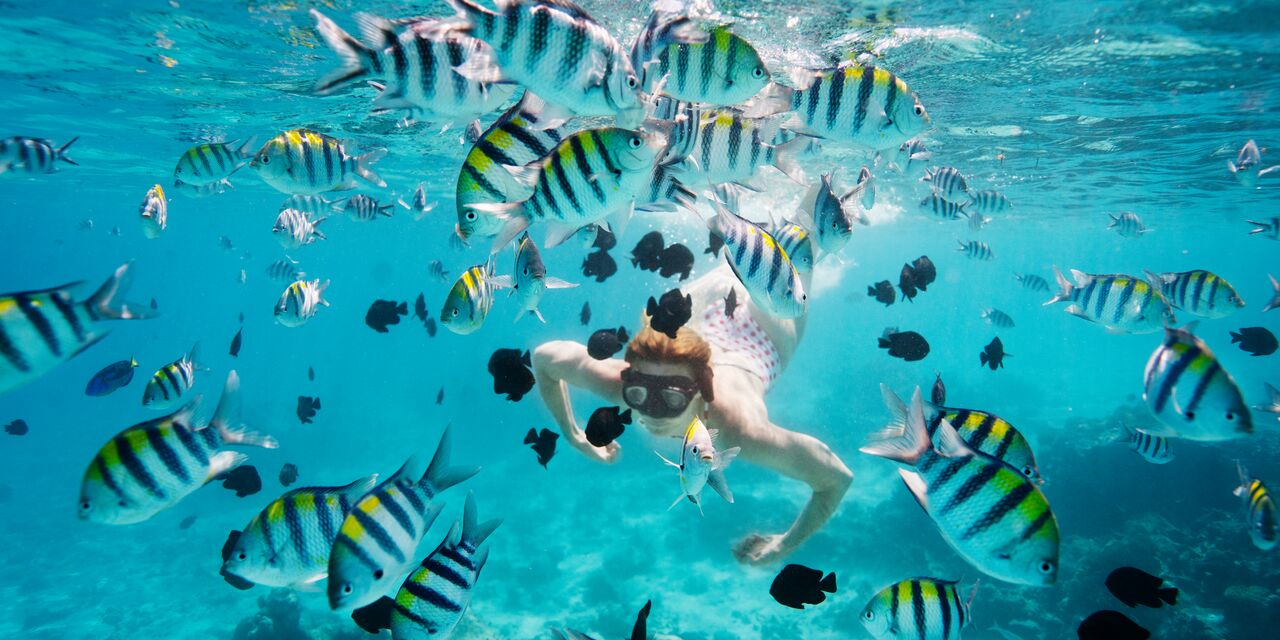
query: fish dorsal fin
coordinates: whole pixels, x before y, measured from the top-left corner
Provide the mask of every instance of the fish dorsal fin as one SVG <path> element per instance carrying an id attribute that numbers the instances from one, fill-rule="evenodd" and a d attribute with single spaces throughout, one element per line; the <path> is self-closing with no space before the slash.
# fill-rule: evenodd
<path id="1" fill-rule="evenodd" d="M 975 453 L 960 436 L 954 427 L 946 420 L 941 420 L 935 435 L 935 444 L 936 450 L 941 456 L 952 458 L 971 456 Z"/>
<path id="2" fill-rule="evenodd" d="M 361 478 L 340 488 L 338 492 L 345 495 L 355 501 L 357 501 L 371 490 L 375 485 L 379 474 L 374 474 Z"/>

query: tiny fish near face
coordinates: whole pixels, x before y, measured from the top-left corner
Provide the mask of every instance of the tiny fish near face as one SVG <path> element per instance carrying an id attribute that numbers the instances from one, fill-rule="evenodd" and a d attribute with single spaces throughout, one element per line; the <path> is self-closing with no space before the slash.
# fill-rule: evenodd
<path id="1" fill-rule="evenodd" d="M 723 473 L 740 451 L 739 446 L 722 451 L 717 451 L 714 445 L 715 431 L 707 429 L 699 418 L 695 417 L 688 426 L 684 435 L 679 463 L 672 462 L 659 453 L 657 455 L 667 464 L 679 469 L 682 492 L 668 509 L 674 508 L 681 500 L 686 498 L 697 506 L 702 514 L 700 495 L 704 486 L 710 486 L 729 503 L 733 503 L 733 497 Z"/>

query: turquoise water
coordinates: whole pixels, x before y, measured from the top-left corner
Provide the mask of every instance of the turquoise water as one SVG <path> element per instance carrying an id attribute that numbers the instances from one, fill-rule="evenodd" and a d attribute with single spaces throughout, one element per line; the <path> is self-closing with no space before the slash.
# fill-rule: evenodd
<path id="1" fill-rule="evenodd" d="M 113 323 L 110 338 L 34 382 L 0 396 L 0 424 L 23 418 L 31 433 L 1 437 L 0 638 L 229 638 L 270 590 L 234 591 L 218 575 L 222 542 L 282 490 L 274 477 L 285 461 L 299 466 L 299 484 L 341 485 L 368 473 L 391 474 L 410 452 L 430 453 L 444 425 L 453 424 L 456 461 L 485 467 L 466 487 L 475 493 L 482 517 L 505 517 L 457 638 L 543 638 L 565 625 L 605 638 L 627 637 L 638 607 L 653 599 L 649 630 L 658 638 L 868 638 L 857 619 L 868 598 L 882 586 L 918 574 L 981 582 L 965 638 L 995 638 L 994 623 L 1026 639 L 1073 637 L 1077 622 L 1096 609 L 1120 608 L 1160 638 L 1265 638 L 1280 622 L 1280 561 L 1250 543 L 1234 463 L 1238 458 L 1258 477 L 1280 483 L 1275 416 L 1256 412 L 1253 437 L 1216 444 L 1174 441 L 1175 461 L 1156 467 L 1111 440 L 1123 427 L 1153 420 L 1142 402 L 1142 368 L 1160 335 L 1116 335 L 1069 316 L 1012 280 L 1014 271 L 1052 279 L 1053 265 L 1099 274 L 1209 269 L 1233 283 L 1248 306 L 1227 319 L 1202 321 L 1197 329 L 1254 404 L 1264 403 L 1263 382 L 1280 383 L 1274 356 L 1253 358 L 1230 343 L 1228 332 L 1255 325 L 1280 330 L 1275 313 L 1263 314 L 1280 244 L 1249 232 L 1247 221 L 1276 215 L 1277 177 L 1244 188 L 1225 168 L 1245 141 L 1280 145 L 1280 27 L 1273 2 L 877 3 L 716 2 L 773 67 L 823 64 L 827 53 L 870 49 L 917 92 L 934 120 L 924 137 L 936 164 L 959 167 L 978 188 L 1000 189 L 1015 205 L 980 231 L 930 218 L 917 207 L 927 186 L 878 165 L 878 203 L 839 257 L 820 262 L 814 277 L 805 332 L 794 359 L 766 398 L 772 422 L 825 441 L 854 473 L 853 484 L 830 523 L 786 560 L 838 573 L 839 592 L 803 612 L 778 606 L 767 591 L 781 564 L 747 568 L 734 560 L 729 544 L 750 532 L 782 532 L 808 495 L 806 486 L 741 461 L 728 472 L 738 502 L 666 508 L 678 490 L 676 475 L 649 451 L 675 449 L 632 426 L 621 439 L 623 458 L 610 467 L 587 460 L 563 443 L 545 471 L 521 442 L 528 428 L 554 428 L 535 391 L 516 404 L 492 393 L 486 362 L 496 348 L 530 349 L 550 339 L 585 340 L 595 328 L 637 325 L 645 300 L 679 284 L 630 267 L 627 252 L 649 228 L 688 245 L 699 256 L 694 278 L 719 264 L 702 253 L 707 231 L 689 214 L 637 215 L 613 252 L 621 271 L 602 285 L 581 276 L 584 251 L 574 241 L 543 253 L 551 273 L 583 286 L 548 293 L 541 308 L 549 323 L 510 322 L 514 309 L 500 297 L 485 327 L 473 335 L 428 334 L 410 317 L 384 335 L 365 327 L 363 315 L 374 298 L 412 301 L 421 292 L 435 317 L 451 284 L 430 278 L 426 265 L 440 259 L 453 276 L 485 258 L 481 245 L 460 252 L 449 243 L 457 168 L 467 149 L 459 134 L 367 115 L 369 91 L 319 98 L 309 89 L 337 60 L 317 38 L 306 9 L 314 5 L 345 24 L 357 9 L 391 17 L 449 14 L 444 3 L 73 2 L 1 3 L 0 134 L 78 140 L 58 174 L 0 177 L 1 292 L 84 280 L 91 288 L 123 261 L 136 260 L 131 299 L 158 302 L 157 320 Z M 882 381 L 902 394 L 929 383 L 942 373 L 953 404 L 990 410 L 1013 422 L 1033 444 L 1063 539 L 1059 584 L 1036 590 L 984 577 L 948 547 L 897 479 L 893 464 L 857 451 L 889 419 L 877 388 Z M 359 149 L 388 148 L 377 168 L 391 188 L 370 193 L 388 201 L 422 182 L 441 205 L 421 222 L 404 213 L 371 223 L 331 220 L 327 240 L 290 252 L 309 276 L 332 279 L 327 307 L 302 329 L 276 325 L 271 310 L 283 287 L 263 271 L 284 253 L 269 232 L 283 195 L 242 169 L 231 192 L 205 199 L 170 193 L 168 230 L 150 241 L 138 229 L 137 206 L 151 184 L 169 185 L 175 160 L 193 143 L 270 136 L 297 126 L 323 131 Z M 80 522 L 74 509 L 84 468 L 109 436 L 154 415 L 137 401 L 149 373 L 180 356 L 197 340 L 206 356 L 196 387 L 212 403 L 229 368 L 243 377 L 245 422 L 280 439 L 278 450 L 245 450 L 265 481 L 263 492 L 245 499 L 212 485 L 144 523 L 119 528 Z M 1129 563 L 1165 577 L 1183 591 L 1174 608 L 1127 610 L 1101 586 L 1109 570 Z M 922 254 L 938 264 L 938 282 L 912 302 L 882 307 L 864 292 Z M 344 614 L 329 612 L 322 589 L 296 595 L 300 632 L 256 637 L 366 638 Z M 584 6 L 627 44 L 649 13 L 636 2 L 585 2 Z M 81 388 L 99 368 L 132 355 L 141 363 L 132 385 L 106 398 L 85 397 Z M 933 348 L 920 363 L 891 359 L 875 343 L 886 326 L 920 332 Z M 769 169 L 764 193 L 747 197 L 744 213 L 794 207 L 802 190 Z M 836 165 L 847 182 L 869 155 L 833 145 L 803 163 L 811 177 Z M 1107 230 L 1108 212 L 1135 211 L 1153 231 L 1135 240 Z M 979 368 L 977 354 L 997 334 L 1011 355 L 999 372 Z M 464 491 L 455 489 L 421 553 L 429 551 L 461 509 Z M 970 238 L 987 242 L 997 254 L 992 262 L 970 261 L 954 248 Z M 300 424 L 294 413 L 299 394 L 323 398 L 315 424 Z M 1016 328 L 992 328 L 978 314 L 992 306 L 1012 315 Z M 575 411 L 582 424 L 601 401 L 576 392 Z M 226 354 L 243 312 L 244 347 L 237 359 Z M 589 327 L 577 321 L 584 300 L 594 313 Z"/>

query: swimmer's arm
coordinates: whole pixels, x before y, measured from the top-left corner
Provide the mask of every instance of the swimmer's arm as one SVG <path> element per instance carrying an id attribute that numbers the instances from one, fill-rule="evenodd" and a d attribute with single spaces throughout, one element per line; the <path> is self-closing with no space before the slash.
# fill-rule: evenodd
<path id="1" fill-rule="evenodd" d="M 532 356 L 533 368 L 540 396 L 569 444 L 590 458 L 605 462 L 614 462 L 620 449 L 616 442 L 600 449 L 590 444 L 574 418 L 568 385 L 585 389 L 611 403 L 621 404 L 621 372 L 627 365 L 621 360 L 612 359 L 600 361 L 590 357 L 584 345 L 570 341 L 551 341 L 537 347 Z"/>
<path id="2" fill-rule="evenodd" d="M 742 562 L 765 563 L 791 553 L 816 532 L 830 519 L 847 491 L 852 479 L 852 473 L 826 444 L 808 435 L 783 429 L 764 417 L 754 424 L 743 429 L 737 443 L 742 449 L 740 455 L 745 459 L 806 483 L 812 488 L 812 494 L 788 530 L 781 534 L 771 536 L 752 534 L 738 544 L 734 552 Z"/>

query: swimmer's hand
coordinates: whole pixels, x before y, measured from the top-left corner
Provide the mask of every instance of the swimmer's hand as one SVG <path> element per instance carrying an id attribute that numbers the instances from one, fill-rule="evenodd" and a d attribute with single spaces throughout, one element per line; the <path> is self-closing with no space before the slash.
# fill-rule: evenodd
<path id="1" fill-rule="evenodd" d="M 571 439 L 572 446 L 590 459 L 607 464 L 613 464 L 620 458 L 621 452 L 621 446 L 614 441 L 603 447 L 596 447 L 586 440 L 585 436 L 579 431 L 576 437 Z"/>
<path id="2" fill-rule="evenodd" d="M 759 565 L 769 563 L 779 559 L 791 552 L 783 545 L 784 534 L 776 534 L 768 535 L 753 533 L 734 543 L 733 552 L 737 560 L 745 564 Z"/>

